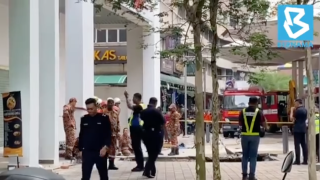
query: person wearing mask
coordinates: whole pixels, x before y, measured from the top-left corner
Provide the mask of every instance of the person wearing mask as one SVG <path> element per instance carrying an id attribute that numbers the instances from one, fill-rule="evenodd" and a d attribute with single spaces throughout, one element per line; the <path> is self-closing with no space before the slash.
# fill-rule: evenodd
<path id="1" fill-rule="evenodd" d="M 296 99 L 295 102 L 295 108 L 291 117 L 293 121 L 293 134 L 294 138 L 295 154 L 296 155 L 294 164 L 296 165 L 300 165 L 301 162 L 300 161 L 301 154 L 300 153 L 300 145 L 302 149 L 303 159 L 303 160 L 302 164 L 306 165 L 308 164 L 307 159 L 308 159 L 308 155 L 306 141 L 306 132 L 307 128 L 306 124 L 307 116 L 307 111 L 305 107 L 304 107 L 301 99 Z"/>
<path id="2" fill-rule="evenodd" d="M 105 102 L 101 103 L 101 106 L 103 110 L 103 114 L 108 115 L 110 120 L 112 137 L 111 138 L 111 145 L 109 149 L 108 155 L 109 161 L 109 170 L 118 170 L 118 168 L 116 167 L 114 162 L 116 154 L 117 144 L 117 139 L 119 136 L 120 131 L 120 127 L 119 116 L 118 111 L 114 110 L 114 101 L 113 99 L 109 97 L 106 103 Z"/>
<path id="3" fill-rule="evenodd" d="M 259 143 L 260 143 L 260 126 L 266 127 L 265 126 L 265 122 L 262 114 L 258 107 L 258 98 L 256 97 L 250 97 L 249 100 L 249 106 L 241 111 L 239 115 L 239 123 L 241 130 L 241 137 L 242 155 L 243 153 L 242 160 L 242 168 L 243 180 L 247 180 L 248 176 L 248 164 L 250 161 L 250 165 L 249 180 L 256 180 L 255 176 L 257 159 Z"/>
<path id="4" fill-rule="evenodd" d="M 64 154 L 65 159 L 70 160 L 73 158 L 73 153 L 72 155 L 74 144 L 75 146 L 76 139 L 75 135 L 76 131 L 76 122 L 74 116 L 75 107 L 77 102 L 76 98 L 70 98 L 69 103 L 63 107 L 63 123 L 65 132 L 66 142 L 66 147 L 65 156 Z"/>
<path id="5" fill-rule="evenodd" d="M 179 112 L 178 112 L 175 104 L 171 104 L 169 107 L 170 113 L 170 119 L 167 126 L 170 134 L 170 138 L 171 144 L 172 146 L 171 151 L 168 155 L 168 156 L 179 155 L 179 149 L 178 138 L 180 131 L 180 125 L 179 120 L 181 116 L 180 116 Z"/>
<path id="6" fill-rule="evenodd" d="M 125 90 L 124 94 L 126 99 L 127 107 L 132 110 L 133 110 L 133 114 L 128 118 L 129 124 L 130 132 L 132 143 L 132 147 L 134 151 L 135 156 L 135 160 L 137 164 L 137 166 L 130 171 L 135 172 L 139 172 L 144 170 L 144 162 L 142 150 L 141 146 L 142 136 L 142 130 L 143 122 L 140 118 L 140 113 L 139 109 L 141 108 L 144 109 L 145 107 L 143 103 L 141 101 L 142 97 L 140 93 L 135 93 L 132 100 L 134 104 L 134 105 L 131 104 L 129 98 L 128 100 L 129 95 Z"/>
<path id="7" fill-rule="evenodd" d="M 80 123 L 79 144 L 78 145 L 80 153 L 82 157 L 82 180 L 90 180 L 93 167 L 95 164 L 99 174 L 101 180 L 108 180 L 108 172 L 107 167 L 106 154 L 111 144 L 111 126 L 110 121 L 108 116 L 97 112 L 98 109 L 96 100 L 93 98 L 88 98 L 85 102 L 88 114 L 83 116 Z"/>
<path id="8" fill-rule="evenodd" d="M 148 107 L 140 113 L 140 117 L 143 121 L 144 122 L 143 127 L 144 131 L 143 136 L 143 140 L 147 149 L 148 155 L 148 159 L 146 163 L 144 173 L 143 171 L 143 176 L 145 176 L 149 178 L 154 178 L 156 174 L 156 169 L 155 162 L 161 150 L 163 143 L 163 127 L 165 123 L 165 120 L 163 116 L 160 111 L 156 109 L 157 104 L 157 100 L 155 97 L 151 97 L 149 101 Z"/>

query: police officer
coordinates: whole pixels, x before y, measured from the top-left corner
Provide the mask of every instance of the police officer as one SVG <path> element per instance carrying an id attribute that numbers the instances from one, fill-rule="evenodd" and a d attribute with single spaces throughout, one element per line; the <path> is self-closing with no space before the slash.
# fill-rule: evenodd
<path id="1" fill-rule="evenodd" d="M 97 112 L 98 108 L 97 105 L 97 101 L 93 98 L 88 98 L 85 102 L 88 114 L 81 118 L 79 138 L 79 151 L 81 152 L 83 160 L 82 163 L 82 180 L 90 180 L 91 175 L 93 166 L 95 164 L 99 173 L 100 180 L 108 180 L 108 174 L 106 156 L 107 151 L 111 144 L 111 127 L 110 122 L 108 116 Z"/>
<path id="2" fill-rule="evenodd" d="M 155 97 L 151 97 L 153 98 L 150 98 L 148 107 L 140 113 L 140 117 L 143 121 L 144 122 L 143 127 L 144 130 L 143 135 L 143 140 L 148 152 L 148 159 L 146 163 L 144 173 L 143 171 L 143 176 L 145 176 L 149 178 L 154 178 L 156 174 L 156 171 L 155 162 L 161 150 L 163 143 L 163 134 L 162 129 L 165 123 L 165 120 L 162 114 L 156 108 L 157 103 L 157 99 Z"/>
<path id="3" fill-rule="evenodd" d="M 319 137 L 320 127 L 319 128 L 320 123 L 319 116 L 319 112 L 316 112 L 315 117 L 316 115 L 315 122 L 315 126 L 316 142 L 316 153 L 318 162 L 320 162 L 319 151 L 319 143 L 320 145 L 319 141 Z"/>
<path id="4" fill-rule="evenodd" d="M 143 155 L 141 147 L 142 135 L 142 131 L 143 121 L 141 121 L 139 117 L 134 117 L 133 113 L 128 119 L 129 123 L 131 140 L 132 140 L 132 146 L 135 156 L 135 160 L 137 164 L 137 166 L 130 171 L 135 172 L 139 172 L 144 170 L 144 162 Z M 125 90 L 124 94 L 126 99 L 127 107 L 132 110 L 134 110 L 134 106 L 141 106 L 144 110 L 145 108 L 145 107 L 143 103 L 141 103 L 141 101 L 142 97 L 140 93 L 134 93 L 132 102 L 133 100 L 134 105 L 131 104 L 129 98 L 128 100 L 129 95 Z M 138 107 L 137 110 L 139 109 Z"/>
<path id="5" fill-rule="evenodd" d="M 295 102 L 295 107 L 293 115 L 293 134 L 294 138 L 295 154 L 296 155 L 294 165 L 300 165 L 300 155 L 301 157 L 300 150 L 300 145 L 301 147 L 303 156 L 303 160 L 302 164 L 307 165 L 308 163 L 307 161 L 308 157 L 306 137 L 307 128 L 306 124 L 307 116 L 307 111 L 305 107 L 304 108 L 303 103 L 301 99 L 296 99 Z"/>
<path id="6" fill-rule="evenodd" d="M 256 163 L 257 163 L 258 148 L 260 140 L 260 126 L 266 127 L 265 126 L 263 116 L 261 112 L 258 107 L 258 98 L 256 97 L 250 97 L 249 100 L 249 107 L 246 108 L 241 111 L 239 117 L 239 124 L 241 128 L 241 132 L 242 138 L 241 136 L 242 155 L 243 153 L 242 160 L 242 168 L 243 180 L 246 180 L 248 176 L 248 172 L 247 170 L 248 166 L 248 162 L 250 162 L 250 167 L 249 180 L 255 180 Z"/>

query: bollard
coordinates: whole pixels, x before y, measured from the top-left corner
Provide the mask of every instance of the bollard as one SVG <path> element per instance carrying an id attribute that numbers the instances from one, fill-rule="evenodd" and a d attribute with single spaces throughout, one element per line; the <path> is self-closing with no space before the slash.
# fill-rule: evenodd
<path id="1" fill-rule="evenodd" d="M 206 142 L 209 143 L 210 141 L 210 132 L 209 128 L 210 124 L 209 123 L 205 123 L 206 127 Z"/>
<path id="2" fill-rule="evenodd" d="M 288 140 L 289 136 L 288 138 L 289 135 L 288 130 L 288 126 L 282 126 L 282 134 L 283 150 L 283 154 L 287 154 L 289 150 L 289 138 Z"/>

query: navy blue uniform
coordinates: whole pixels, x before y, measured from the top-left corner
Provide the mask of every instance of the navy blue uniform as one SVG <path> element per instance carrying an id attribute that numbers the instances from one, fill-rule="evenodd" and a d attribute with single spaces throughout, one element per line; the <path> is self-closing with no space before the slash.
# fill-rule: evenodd
<path id="1" fill-rule="evenodd" d="M 162 129 L 165 123 L 165 120 L 162 114 L 155 108 L 151 106 L 148 106 L 148 108 L 144 110 L 140 113 L 140 118 L 144 121 L 143 128 L 144 132 L 143 133 L 143 140 L 147 149 L 148 155 L 148 159 L 145 166 L 145 170 L 144 173 L 154 176 L 155 176 L 156 172 L 155 162 L 161 150 L 163 143 L 163 134 Z"/>
<path id="2" fill-rule="evenodd" d="M 91 175 L 93 166 L 95 163 L 100 176 L 100 180 L 108 180 L 108 176 L 107 165 L 106 157 L 100 157 L 100 150 L 105 146 L 110 147 L 111 143 L 111 127 L 109 117 L 100 113 L 99 113 L 94 116 L 86 115 L 81 118 L 80 130 L 79 139 L 79 150 L 82 151 L 82 180 L 90 180 Z"/>
<path id="3" fill-rule="evenodd" d="M 301 106 L 295 109 L 294 116 L 295 119 L 293 127 L 294 142 L 295 150 L 296 159 L 295 157 L 295 163 L 300 164 L 300 145 L 302 150 L 303 156 L 303 163 L 306 164 L 307 164 L 308 155 L 306 141 L 306 135 L 307 129 L 306 125 L 307 115 L 307 111 L 305 107 Z"/>

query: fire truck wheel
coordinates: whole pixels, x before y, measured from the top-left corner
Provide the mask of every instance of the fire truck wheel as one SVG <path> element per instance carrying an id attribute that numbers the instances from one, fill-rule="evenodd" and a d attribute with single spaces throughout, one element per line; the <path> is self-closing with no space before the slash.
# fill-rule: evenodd
<path id="1" fill-rule="evenodd" d="M 224 138 L 228 138 L 229 136 L 229 132 L 223 132 L 223 136 Z"/>
<path id="2" fill-rule="evenodd" d="M 272 124 L 271 126 L 270 124 L 269 131 L 271 133 L 276 133 L 279 129 L 276 124 Z"/>

